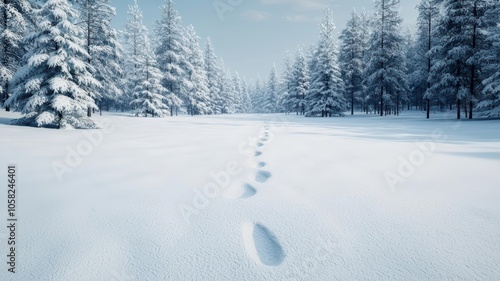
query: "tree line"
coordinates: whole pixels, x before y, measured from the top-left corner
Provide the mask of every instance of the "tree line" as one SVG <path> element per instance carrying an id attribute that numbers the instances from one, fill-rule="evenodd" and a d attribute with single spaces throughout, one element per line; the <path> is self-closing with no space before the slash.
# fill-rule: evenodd
<path id="1" fill-rule="evenodd" d="M 0 7 L 1 37 L 0 60 L 0 101 L 7 111 L 13 109 L 24 114 L 15 124 L 41 127 L 72 128 L 94 128 L 98 126 L 91 117 L 97 111 L 114 109 L 133 113 L 137 116 L 160 117 L 177 114 L 181 111 L 193 115 L 246 113 L 253 112 L 246 83 L 238 74 L 226 68 L 222 59 L 217 57 L 214 47 L 209 39 L 203 49 L 193 26 L 184 27 L 172 0 L 166 0 L 161 8 L 162 16 L 156 23 L 151 34 L 142 22 L 142 13 L 136 0 L 129 8 L 127 22 L 123 30 L 118 31 L 111 27 L 111 22 L 116 13 L 109 0 L 55 0 L 39 1 L 17 0 L 2 0 Z"/>
<path id="2" fill-rule="evenodd" d="M 417 5 L 418 21 L 416 34 L 401 29 L 402 18 L 398 15 L 399 0 L 376 0 L 375 12 L 371 15 L 365 11 L 358 12 L 353 10 L 345 28 L 341 31 L 338 42 L 335 35 L 332 11 L 327 8 L 320 29 L 320 40 L 312 46 L 298 48 L 294 54 L 286 53 L 283 65 L 283 73 L 277 78 L 276 67 L 272 69 L 269 79 L 264 83 L 259 79 L 252 88 L 254 108 L 262 112 L 282 112 L 313 116 L 336 116 L 357 111 L 382 115 L 398 115 L 402 110 L 413 108 L 426 111 L 428 119 L 432 111 L 456 110 L 458 119 L 465 117 L 472 119 L 476 111 L 486 117 L 500 117 L 500 2 L 496 0 L 423 0 Z"/>
<path id="3" fill-rule="evenodd" d="M 413 108 L 426 111 L 428 119 L 432 111 L 456 110 L 458 118 L 473 118 L 476 112 L 491 117 L 500 116 L 500 5 L 498 0 L 421 0 L 418 6 L 418 23 L 416 35 L 401 29 L 402 20 L 398 13 L 399 0 L 375 0 L 375 13 L 353 11 L 344 30 L 337 36 L 332 10 L 326 9 L 321 23 L 319 40 L 315 44 L 299 48 L 293 53 L 286 52 L 281 74 L 273 67 L 267 79 L 248 83 L 235 72 L 227 69 L 208 38 L 204 47 L 193 26 L 184 26 L 172 0 L 166 0 L 161 8 L 162 13 L 151 33 L 143 24 L 141 11 L 136 0 L 130 7 L 125 27 L 117 32 L 110 24 L 116 13 L 109 0 L 0 0 L 0 103 L 5 109 L 19 111 L 24 115 L 15 124 L 62 128 L 97 128 L 91 115 L 97 111 L 116 109 L 147 117 L 160 117 L 182 113 L 198 115 L 244 113 L 293 113 L 313 117 L 339 116 L 357 111 L 382 115 L 399 114 L 402 110 Z"/>

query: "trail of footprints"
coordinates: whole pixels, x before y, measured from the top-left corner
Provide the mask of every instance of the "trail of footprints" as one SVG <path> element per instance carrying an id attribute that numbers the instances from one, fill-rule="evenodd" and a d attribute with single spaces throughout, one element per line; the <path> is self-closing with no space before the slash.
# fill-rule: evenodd
<path id="1" fill-rule="evenodd" d="M 273 233 L 266 227 L 259 223 L 247 222 L 242 225 L 242 236 L 245 249 L 249 257 L 258 264 L 269 266 L 278 266 L 284 261 L 285 255 L 284 251 L 279 241 Z M 262 169 L 266 167 L 267 163 L 263 161 L 259 161 L 263 154 L 262 149 L 269 140 L 269 126 L 266 126 L 263 135 L 256 144 L 257 149 L 254 154 L 254 159 L 256 159 L 258 169 L 255 175 L 255 182 L 259 184 L 264 184 L 272 177 L 271 173 Z M 244 192 L 239 199 L 247 199 L 252 197 L 257 194 L 258 191 L 255 186 L 249 183 L 243 184 Z"/>

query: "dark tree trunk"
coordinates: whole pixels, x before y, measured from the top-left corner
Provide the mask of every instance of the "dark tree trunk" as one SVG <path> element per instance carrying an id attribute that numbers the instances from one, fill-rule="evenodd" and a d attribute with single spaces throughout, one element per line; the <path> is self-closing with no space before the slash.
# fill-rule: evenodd
<path id="1" fill-rule="evenodd" d="M 352 92 L 351 95 L 351 115 L 354 115 L 354 92 Z"/>
<path id="2" fill-rule="evenodd" d="M 397 97 L 396 111 L 396 115 L 399 116 L 400 100 L 400 95 L 398 92 Z"/>
<path id="3" fill-rule="evenodd" d="M 430 119 L 430 99 L 427 98 L 426 101 L 426 110 L 427 114 L 425 115 L 427 115 L 427 119 Z"/>
<path id="4" fill-rule="evenodd" d="M 384 110 L 383 95 L 383 86 L 381 86 L 380 99 L 380 115 L 383 116 L 384 116 Z"/>
<path id="5" fill-rule="evenodd" d="M 469 119 L 473 119 L 473 102 L 471 98 L 471 101 L 469 103 Z"/>

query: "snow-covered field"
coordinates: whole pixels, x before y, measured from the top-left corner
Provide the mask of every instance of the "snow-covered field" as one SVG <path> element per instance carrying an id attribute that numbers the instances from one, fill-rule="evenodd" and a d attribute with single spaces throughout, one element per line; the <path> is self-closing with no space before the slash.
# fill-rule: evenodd
<path id="1" fill-rule="evenodd" d="M 399 117 L 379 117 L 360 115 L 342 118 L 311 119 L 290 115 L 249 115 L 147 119 L 110 114 L 96 118 L 107 124 L 107 131 L 65 131 L 9 126 L 7 122 L 18 115 L 2 112 L 0 116 L 0 183 L 0 221 L 7 223 L 6 166 L 13 163 L 18 165 L 18 188 L 17 271 L 16 275 L 6 272 L 7 228 L 0 228 L 0 247 L 4 262 L 0 269 L 0 280 L 340 280 L 500 280 L 500 121 L 455 121 L 451 115 L 425 120 L 420 113 L 408 112 Z"/>

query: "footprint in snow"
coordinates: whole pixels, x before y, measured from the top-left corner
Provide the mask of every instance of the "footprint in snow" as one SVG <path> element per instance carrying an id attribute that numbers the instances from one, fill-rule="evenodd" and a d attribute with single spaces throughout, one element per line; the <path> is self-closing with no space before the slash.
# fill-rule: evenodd
<path id="1" fill-rule="evenodd" d="M 249 198 L 253 196 L 257 193 L 257 191 L 252 185 L 248 184 L 238 185 L 240 184 L 235 184 L 223 192 L 221 196 L 226 199 L 234 200 L 239 199 L 244 199 Z"/>
<path id="2" fill-rule="evenodd" d="M 259 162 L 258 164 L 258 168 L 259 166 L 261 168 L 266 166 L 268 164 L 265 162 Z"/>
<path id="3" fill-rule="evenodd" d="M 272 175 L 271 174 L 270 172 L 264 171 L 258 171 L 256 176 L 255 180 L 260 183 L 264 183 L 270 179 Z"/>
<path id="4" fill-rule="evenodd" d="M 272 232 L 261 224 L 245 223 L 242 228 L 243 239 L 244 245 L 248 255 L 257 263 L 269 266 L 279 266 L 284 260 L 285 254 L 281 245 L 278 240 Z"/>
<path id="5" fill-rule="evenodd" d="M 261 147 L 265 145 L 261 142 L 259 142 L 258 144 L 257 142 L 257 147 Z"/>
<path id="6" fill-rule="evenodd" d="M 244 190 L 245 190 L 243 194 L 240 198 L 242 199 L 247 198 L 254 196 L 257 192 L 257 191 L 253 186 L 249 184 L 245 184 L 244 186 Z"/>
<path id="7" fill-rule="evenodd" d="M 258 157 L 262 155 L 262 152 L 258 151 L 255 152 L 255 157 Z"/>

